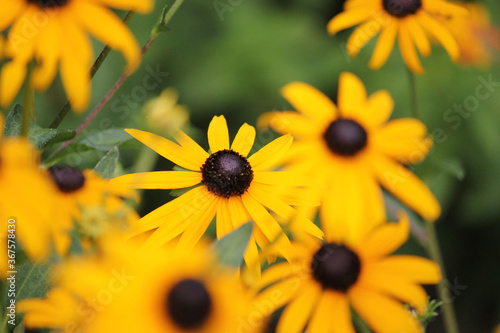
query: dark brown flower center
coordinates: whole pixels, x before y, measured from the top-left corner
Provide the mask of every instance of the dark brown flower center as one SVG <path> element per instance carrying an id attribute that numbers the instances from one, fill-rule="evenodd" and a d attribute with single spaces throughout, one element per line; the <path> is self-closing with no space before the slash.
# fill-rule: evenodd
<path id="1" fill-rule="evenodd" d="M 332 289 L 337 291 L 346 292 L 358 279 L 361 269 L 361 263 L 358 256 L 346 246 L 332 243 L 326 243 L 313 255 L 313 260 L 311 265 L 314 278 L 326 289 Z"/>
<path id="2" fill-rule="evenodd" d="M 176 325 L 186 330 L 199 328 L 203 325 L 209 316 L 212 308 L 212 301 L 209 293 L 203 283 L 197 280 L 191 279 L 185 279 L 175 285 L 174 286 L 167 295 L 166 304 L 167 313 Z"/>
<path id="3" fill-rule="evenodd" d="M 344 156 L 353 156 L 365 147 L 367 143 L 367 133 L 363 127 L 354 120 L 346 119 L 337 119 L 330 124 L 323 136 L 329 148 L 333 153 Z"/>
<path id="4" fill-rule="evenodd" d="M 54 182 L 58 186 L 59 190 L 65 193 L 70 193 L 78 190 L 83 187 L 85 182 L 85 178 L 81 171 L 77 169 L 67 166 L 57 165 L 49 168 L 50 174 Z"/>
<path id="5" fill-rule="evenodd" d="M 421 8 L 422 4 L 421 0 L 383 0 L 383 6 L 386 11 L 393 16 L 400 18 L 404 17 L 411 14 L 414 14 Z"/>
<path id="6" fill-rule="evenodd" d="M 241 196 L 249 187 L 253 179 L 253 172 L 250 164 L 246 158 L 237 153 L 232 150 L 221 150 L 209 156 L 201 168 L 202 174 L 202 183 L 207 187 L 210 192 L 222 197 Z"/>
<path id="7" fill-rule="evenodd" d="M 61 7 L 67 4 L 70 0 L 27 0 L 28 3 L 32 3 L 36 4 L 42 8 L 52 8 Z"/>

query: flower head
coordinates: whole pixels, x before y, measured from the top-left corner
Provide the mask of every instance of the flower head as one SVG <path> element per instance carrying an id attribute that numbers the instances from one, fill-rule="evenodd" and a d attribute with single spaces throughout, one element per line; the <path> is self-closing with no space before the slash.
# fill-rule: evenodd
<path id="1" fill-rule="evenodd" d="M 35 59 L 37 65 L 29 79 L 36 90 L 45 90 L 52 82 L 60 65 L 62 80 L 67 94 L 75 110 L 82 111 L 86 108 L 90 97 L 89 72 L 93 56 L 93 49 L 87 32 L 106 44 L 123 53 L 131 69 L 136 67 L 140 59 L 140 51 L 134 37 L 128 29 L 107 7 L 111 6 L 118 9 L 131 9 L 138 12 L 148 12 L 152 7 L 152 0 L 135 1 L 131 0 L 120 0 L 116 1 L 98 0 L 4 0 L 0 2 L 0 12 L 5 13 L 4 18 L 0 23 L 0 31 L 10 27 L 5 45 L 5 55 L 13 60 L 3 66 L 0 81 L 0 98 L 2 106 L 8 106 L 17 94 L 26 76 L 28 64 Z"/>
<path id="2" fill-rule="evenodd" d="M 156 132 L 165 135 L 173 135 L 177 130 L 182 128 L 189 120 L 189 111 L 185 106 L 177 104 L 178 96 L 178 92 L 172 88 L 167 88 L 162 92 L 160 96 L 148 102 L 144 107 L 145 115 L 148 126 Z"/>
<path id="3" fill-rule="evenodd" d="M 340 230 L 348 229 L 347 233 L 361 237 L 364 231 L 370 229 L 370 223 L 379 223 L 385 220 L 385 209 L 380 185 L 393 194 L 409 207 L 428 220 L 434 220 L 440 215 L 440 206 L 436 199 L 424 183 L 403 165 L 415 163 L 423 159 L 427 154 L 432 144 L 424 125 L 416 119 L 400 119 L 388 121 L 393 109 L 393 100 L 387 91 L 379 91 L 368 97 L 363 83 L 351 73 L 342 73 L 339 82 L 338 107 L 323 94 L 309 85 L 298 82 L 291 83 L 283 88 L 282 94 L 299 111 L 269 112 L 259 118 L 259 125 L 265 127 L 269 126 L 280 133 L 291 133 L 296 138 L 288 155 L 288 169 L 304 174 L 310 185 L 308 191 L 303 193 L 304 206 L 311 206 L 309 214 L 314 214 L 316 209 L 310 203 L 314 200 L 319 200 L 322 204 L 320 208 L 324 231 L 327 238 Z"/>
<path id="4" fill-rule="evenodd" d="M 491 63 L 492 57 L 494 50 L 500 50 L 500 29 L 492 25 L 490 19 L 487 9 L 480 2 L 473 2 L 469 3 L 459 3 L 469 11 L 470 15 L 465 17 L 459 16 L 448 18 L 442 18 L 442 22 L 451 32 L 457 40 L 460 50 L 460 62 L 465 65 L 476 65 L 482 67 L 488 67 Z"/>
<path id="5" fill-rule="evenodd" d="M 316 333 L 339 332 L 355 332 L 351 322 L 350 305 L 375 332 L 422 332 L 420 325 L 402 303 L 409 304 L 420 312 L 426 309 L 428 295 L 419 284 L 434 284 L 440 281 L 441 277 L 439 266 L 430 260 L 414 256 L 402 255 L 388 256 L 406 241 L 409 235 L 409 222 L 405 216 L 398 223 L 385 223 L 375 228 L 360 241 L 354 241 L 344 238 L 341 234 L 326 243 L 315 241 L 294 244 L 293 259 L 289 262 L 275 264 L 263 272 L 262 281 L 256 288 L 269 287 L 259 294 L 256 300 L 257 304 L 265 302 L 273 295 L 283 295 L 271 311 L 284 305 L 286 306 L 277 327 L 277 333 L 300 333 L 307 324 L 307 332 Z"/>
<path id="6" fill-rule="evenodd" d="M 292 217 L 294 210 L 279 196 L 275 195 L 274 186 L 291 184 L 290 176 L 286 173 L 273 170 L 281 161 L 292 141 L 291 135 L 285 135 L 273 141 L 252 155 L 248 157 L 255 140 L 255 128 L 246 124 L 241 127 L 231 145 L 225 118 L 215 116 L 209 125 L 208 138 L 211 154 L 208 153 L 183 132 L 179 130 L 174 136 L 178 144 L 150 133 L 130 129 L 126 131 L 134 137 L 187 171 L 160 171 L 126 175 L 113 179 L 111 183 L 117 186 L 126 185 L 134 188 L 151 189 L 175 189 L 195 187 L 140 219 L 138 226 L 139 232 L 156 229 L 146 242 L 146 246 L 158 247 L 181 235 L 178 244 L 179 250 L 190 251 L 205 232 L 212 219 L 216 216 L 217 237 L 221 238 L 251 219 L 255 222 L 253 233 L 245 255 L 245 261 L 255 274 L 260 275 L 257 243 L 261 248 L 276 240 L 275 248 L 286 257 L 290 242 L 277 221 L 267 209 L 272 211 L 286 220 Z M 322 238 L 322 233 L 311 221 L 299 220 L 294 228 L 298 228 Z"/>
<path id="7" fill-rule="evenodd" d="M 397 38 L 403 59 L 408 67 L 415 73 L 424 73 L 416 51 L 415 46 L 422 56 L 430 56 L 431 48 L 427 34 L 432 36 L 441 43 L 454 61 L 458 60 L 460 52 L 457 42 L 451 33 L 440 21 L 436 16 L 442 15 L 450 17 L 467 15 L 467 10 L 453 3 L 443 0 L 348 0 L 345 4 L 345 10 L 330 21 L 328 25 L 328 32 L 332 34 L 355 25 L 362 23 L 352 34 L 347 43 L 347 52 L 352 57 L 356 56 L 369 40 L 380 32 L 379 38 L 369 66 L 374 69 L 380 68 L 387 60 L 391 52 L 396 38 Z"/>
<path id="8" fill-rule="evenodd" d="M 170 247 L 152 250 L 142 249 L 133 243 L 125 243 L 111 239 L 102 245 L 98 254 L 94 256 L 71 259 L 58 268 L 54 275 L 58 277 L 53 288 L 44 299 L 29 299 L 19 302 L 18 310 L 25 313 L 24 321 L 27 327 L 48 327 L 65 331 L 78 330 L 82 332 L 124 332 L 135 331 L 181 333 L 186 332 L 200 333 L 219 332 L 236 332 L 239 323 L 238 319 L 246 315 L 250 308 L 247 296 L 234 274 L 228 272 L 217 264 L 212 252 L 203 247 L 196 248 L 189 254 L 175 251 Z"/>

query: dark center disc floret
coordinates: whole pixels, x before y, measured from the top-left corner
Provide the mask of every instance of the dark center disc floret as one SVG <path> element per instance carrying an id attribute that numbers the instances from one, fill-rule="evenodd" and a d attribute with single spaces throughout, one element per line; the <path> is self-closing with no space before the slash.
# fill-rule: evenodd
<path id="1" fill-rule="evenodd" d="M 367 143 L 367 133 L 363 127 L 360 124 L 353 120 L 347 119 L 337 119 L 330 124 L 323 136 L 329 148 L 333 153 L 344 156 L 353 156 L 364 148 Z"/>
<path id="2" fill-rule="evenodd" d="M 383 0 L 383 6 L 386 11 L 393 16 L 401 18 L 411 14 L 415 14 L 422 6 L 421 0 Z"/>
<path id="3" fill-rule="evenodd" d="M 246 158 L 234 151 L 225 149 L 214 153 L 209 156 L 201 168 L 202 174 L 202 183 L 207 187 L 210 192 L 222 197 L 241 196 L 249 187 L 253 179 L 253 172 L 250 164 Z"/>
<path id="4" fill-rule="evenodd" d="M 54 8 L 63 6 L 67 4 L 70 0 L 27 0 L 28 3 L 32 3 L 36 4 L 42 8 Z"/>
<path id="5" fill-rule="evenodd" d="M 212 308 L 212 301 L 209 293 L 203 283 L 197 280 L 191 279 L 185 279 L 175 285 L 174 286 L 167 295 L 166 304 L 167 313 L 174 323 L 183 329 L 189 330 L 201 327 L 205 322 L 209 316 Z"/>
<path id="6" fill-rule="evenodd" d="M 332 243 L 325 244 L 314 254 L 311 266 L 314 278 L 326 289 L 332 289 L 337 291 L 346 292 L 358 279 L 361 269 L 361 263 L 358 256 L 346 246 Z"/>
<path id="7" fill-rule="evenodd" d="M 48 169 L 52 178 L 52 179 L 59 189 L 61 191 L 65 193 L 70 193 L 78 190 L 84 186 L 85 181 L 85 177 L 81 171 L 75 168 L 69 167 L 70 166 L 55 165 Z"/>

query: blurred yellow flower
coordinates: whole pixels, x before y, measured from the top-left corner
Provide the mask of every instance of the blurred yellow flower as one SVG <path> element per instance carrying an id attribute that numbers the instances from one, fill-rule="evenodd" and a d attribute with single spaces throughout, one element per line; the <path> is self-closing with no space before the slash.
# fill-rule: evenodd
<path id="1" fill-rule="evenodd" d="M 30 258 L 36 260 L 45 260 L 49 258 L 52 242 L 52 230 L 58 229 L 58 222 L 53 220 L 54 196 L 53 187 L 49 178 L 46 174 L 40 171 L 40 154 L 26 137 L 2 137 L 4 126 L 4 119 L 0 113 L 0 217 L 1 221 L 0 236 L 0 243 L 7 245 L 8 229 L 7 224 L 9 219 L 15 220 L 15 240 L 19 243 Z M 7 251 L 1 251 L 0 265 L 2 269 L 7 263 Z M 5 274 L 6 270 L 1 269 L 1 277 Z"/>
<path id="2" fill-rule="evenodd" d="M 421 326 L 402 303 L 410 304 L 421 313 L 426 309 L 428 296 L 420 284 L 435 284 L 441 280 L 440 268 L 437 264 L 427 259 L 406 255 L 389 255 L 403 244 L 409 237 L 409 220 L 403 216 L 399 223 L 385 223 L 372 230 L 363 240 L 351 241 L 339 232 L 334 239 L 322 244 L 315 240 L 294 244 L 292 261 L 273 265 L 264 271 L 258 289 L 266 288 L 255 299 L 256 306 L 271 312 L 281 307 L 286 306 L 279 320 L 276 333 L 301 333 L 307 324 L 307 333 L 327 333 L 331 332 L 354 333 L 350 310 L 350 305 L 375 332 L 413 332 L 417 333 L 422 332 Z M 280 295 L 278 300 L 275 295 Z"/>
<path id="3" fill-rule="evenodd" d="M 182 128 L 189 120 L 189 111 L 185 106 L 177 104 L 178 98 L 178 92 L 172 88 L 167 88 L 162 92 L 160 96 L 148 102 L 144 107 L 145 117 L 149 127 L 155 132 L 164 136 L 173 135 L 177 130 Z"/>
<path id="4" fill-rule="evenodd" d="M 152 9 L 153 4 L 152 0 L 43 0 L 1 0 L 0 5 L 2 16 L 0 23 L 0 32 L 9 28 L 5 48 L 5 56 L 13 60 L 4 65 L 0 79 L 0 102 L 3 107 L 8 106 L 16 96 L 27 74 L 27 66 L 34 59 L 37 65 L 29 79 L 36 90 L 44 90 L 52 83 L 59 65 L 61 77 L 67 94 L 75 110 L 82 112 L 87 106 L 90 98 L 89 71 L 94 56 L 91 42 L 87 35 L 87 32 L 111 47 L 123 53 L 130 69 L 136 68 L 140 60 L 140 51 L 134 36 L 107 6 L 119 9 L 131 9 L 138 12 L 147 12 Z"/>
<path id="5" fill-rule="evenodd" d="M 368 41 L 380 32 L 379 38 L 369 65 L 373 69 L 378 69 L 386 62 L 392 50 L 394 43 L 397 37 L 403 59 L 408 67 L 415 73 L 423 73 L 423 69 L 415 49 L 415 45 L 422 56 L 430 56 L 431 50 L 428 34 L 437 39 L 443 46 L 449 54 L 453 61 L 457 61 L 460 54 L 458 45 L 452 34 L 439 20 L 435 15 L 443 15 L 451 17 L 467 15 L 467 10 L 460 6 L 444 0 L 348 0 L 345 4 L 344 11 L 330 21 L 327 28 L 330 34 L 334 34 L 339 31 L 362 23 L 351 35 L 347 43 L 347 52 L 351 57 L 355 57 Z"/>
<path id="6" fill-rule="evenodd" d="M 210 249 L 203 247 L 195 248 L 189 255 L 169 247 L 148 250 L 135 245 L 111 239 L 101 245 L 98 255 L 71 259 L 57 269 L 54 288 L 48 293 L 45 299 L 31 299 L 23 300 L 18 303 L 18 310 L 25 313 L 24 322 L 28 328 L 48 327 L 67 332 L 146 332 L 191 333 L 236 332 L 242 318 L 246 318 L 250 308 L 248 297 L 234 274 L 228 272 L 218 265 Z"/>
<path id="7" fill-rule="evenodd" d="M 161 171 L 131 174 L 112 179 L 111 183 L 117 187 L 124 185 L 128 187 L 143 189 L 190 189 L 186 193 L 158 208 L 139 220 L 138 232 L 156 229 L 145 243 L 149 247 L 160 247 L 181 234 L 177 247 L 181 251 L 190 251 L 202 236 L 216 215 L 217 238 L 221 238 L 248 221 L 255 222 L 252 236 L 245 254 L 245 260 L 253 276 L 260 276 L 260 263 L 257 244 L 262 248 L 275 241 L 275 249 L 286 257 L 291 244 L 280 225 L 267 209 L 272 211 L 286 220 L 290 219 L 295 211 L 280 197 L 275 195 L 274 186 L 290 184 L 290 176 L 286 173 L 272 170 L 281 162 L 292 142 L 291 135 L 285 135 L 273 141 L 249 157 L 247 157 L 254 144 L 256 133 L 254 127 L 244 124 L 239 130 L 231 146 L 226 119 L 222 116 L 215 116 L 208 127 L 208 138 L 211 154 L 208 153 L 180 129 L 174 136 L 179 144 L 150 133 L 132 129 L 125 130 L 132 136 L 187 171 Z M 311 221 L 299 220 L 295 227 L 310 233 L 321 238 L 323 233 Z"/>
<path id="8" fill-rule="evenodd" d="M 282 90 L 282 94 L 297 111 L 271 112 L 263 114 L 257 123 L 261 127 L 269 127 L 282 134 L 290 133 L 296 138 L 288 154 L 288 170 L 303 175 L 309 181 L 309 188 L 303 195 L 304 207 L 311 206 L 305 216 L 312 218 L 317 208 L 312 205 L 312 201 L 321 201 L 320 213 L 323 224 L 323 230 L 327 239 L 344 229 L 349 229 L 343 233 L 362 237 L 364 232 L 370 229 L 370 223 L 378 224 L 386 219 L 384 204 L 380 185 L 426 219 L 435 220 L 440 214 L 440 205 L 434 196 L 424 183 L 403 165 L 416 163 L 424 159 L 432 145 L 432 140 L 428 137 L 426 127 L 419 120 L 408 118 L 388 121 L 393 109 L 393 100 L 387 91 L 379 91 L 368 97 L 364 86 L 360 79 L 353 74 L 344 72 L 339 78 L 338 107 L 318 90 L 304 83 L 296 82 L 286 85 Z"/>
<path id="9" fill-rule="evenodd" d="M 491 63 L 493 52 L 495 50 L 500 50 L 500 30 L 491 25 L 489 14 L 486 8 L 480 2 L 473 2 L 469 3 L 463 2 L 459 3 L 470 11 L 470 15 L 465 17 L 457 16 L 449 18 L 443 16 L 442 22 L 449 29 L 456 39 L 460 48 L 460 62 L 466 65 L 476 65 L 482 67 L 488 67 Z"/>
<path id="10" fill-rule="evenodd" d="M 57 208 L 54 212 L 53 217 L 60 229 L 53 235 L 55 250 L 61 255 L 67 254 L 71 240 L 69 236 L 70 231 L 74 229 L 76 220 L 76 225 L 84 237 L 94 238 L 105 234 L 109 228 L 114 229 L 112 225 L 119 213 L 125 214 L 119 221 L 133 225 L 139 217 L 135 211 L 126 206 L 122 198 L 132 198 L 137 199 L 137 193 L 131 189 L 125 187 L 117 188 L 111 185 L 109 180 L 102 178 L 92 170 L 81 171 L 74 167 L 55 165 L 48 169 L 54 188 L 54 200 L 57 204 Z M 95 214 L 100 211 L 100 216 Z"/>

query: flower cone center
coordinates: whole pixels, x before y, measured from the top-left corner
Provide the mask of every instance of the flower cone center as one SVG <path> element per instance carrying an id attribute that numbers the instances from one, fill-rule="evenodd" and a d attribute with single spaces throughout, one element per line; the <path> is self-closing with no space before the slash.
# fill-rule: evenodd
<path id="1" fill-rule="evenodd" d="M 324 244 L 314 255 L 312 263 L 312 269 L 314 278 L 326 289 L 332 289 L 338 291 L 344 292 L 356 282 L 359 276 L 361 268 L 361 263 L 358 256 L 348 248 L 342 245 L 330 243 L 328 244 Z"/>
<path id="2" fill-rule="evenodd" d="M 208 190 L 215 194 L 223 197 L 240 196 L 248 189 L 253 179 L 253 172 L 250 164 L 246 158 L 231 150 L 221 150 L 209 156 L 201 168 L 202 174 L 202 183 L 207 186 Z"/>
<path id="3" fill-rule="evenodd" d="M 52 179 L 59 189 L 61 191 L 65 193 L 70 193 L 78 190 L 83 187 L 85 182 L 85 178 L 81 171 L 71 167 L 65 166 L 56 166 L 49 167 L 49 172 Z"/>
<path id="4" fill-rule="evenodd" d="M 178 283 L 172 288 L 167 297 L 166 304 L 168 313 L 173 322 L 183 329 L 189 330 L 201 327 L 209 316 L 212 306 L 212 300 L 204 284 L 199 281 L 191 279 L 185 279 Z"/>
<path id="5" fill-rule="evenodd" d="M 344 156 L 353 156 L 365 147 L 367 143 L 367 133 L 361 125 L 355 121 L 348 119 L 337 119 L 330 124 L 323 136 L 329 148 L 333 153 Z"/>
<path id="6" fill-rule="evenodd" d="M 411 14 L 414 14 L 421 8 L 422 4 L 421 0 L 383 0 L 383 6 L 386 11 L 393 16 L 401 18 Z"/>

